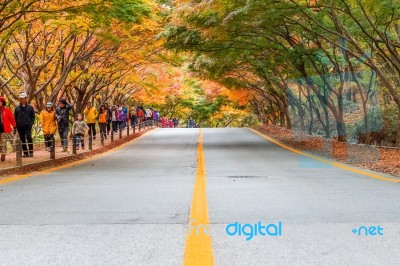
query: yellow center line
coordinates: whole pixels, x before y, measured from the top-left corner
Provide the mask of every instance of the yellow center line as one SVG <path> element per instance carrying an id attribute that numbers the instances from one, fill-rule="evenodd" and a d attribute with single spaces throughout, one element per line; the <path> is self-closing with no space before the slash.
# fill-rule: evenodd
<path id="1" fill-rule="evenodd" d="M 200 128 L 198 140 L 198 150 L 196 178 L 193 193 L 190 212 L 190 219 L 186 237 L 186 240 L 184 256 L 184 265 L 188 266 L 197 265 L 202 265 L 206 266 L 210 265 L 214 265 L 214 262 L 212 246 L 212 241 L 208 227 L 209 221 L 207 202 L 206 191 L 205 164 L 202 143 L 202 131 Z"/>
<path id="2" fill-rule="evenodd" d="M 355 167 L 348 166 L 344 164 L 333 161 L 327 160 L 320 157 L 311 155 L 285 145 L 278 141 L 255 130 L 250 128 L 247 129 L 251 131 L 265 139 L 266 139 L 283 148 L 303 156 L 305 156 L 323 163 L 328 164 L 341 169 L 351 172 L 370 177 L 376 179 L 385 181 L 389 182 L 400 183 L 400 179 L 396 178 L 385 177 L 385 176 L 355 168 Z"/>

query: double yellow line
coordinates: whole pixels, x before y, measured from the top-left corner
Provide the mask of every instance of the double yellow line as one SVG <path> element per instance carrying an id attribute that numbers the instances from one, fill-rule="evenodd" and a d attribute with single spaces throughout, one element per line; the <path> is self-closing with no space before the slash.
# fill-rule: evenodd
<path id="1" fill-rule="evenodd" d="M 189 223 L 190 229 L 187 234 L 184 256 L 184 265 L 188 266 L 197 265 L 202 265 L 206 266 L 210 265 L 214 265 L 214 262 L 211 237 L 209 232 L 204 227 L 209 225 L 209 221 L 206 192 L 206 175 L 202 141 L 202 130 L 200 129 L 198 140 L 198 147 L 196 179 L 192 198 Z"/>

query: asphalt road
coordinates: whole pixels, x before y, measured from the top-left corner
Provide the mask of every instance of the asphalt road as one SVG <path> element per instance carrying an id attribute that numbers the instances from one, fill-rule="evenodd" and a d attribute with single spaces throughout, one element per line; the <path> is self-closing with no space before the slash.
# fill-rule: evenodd
<path id="1" fill-rule="evenodd" d="M 319 163 L 281 148 L 246 129 L 202 129 L 205 162 L 208 209 L 215 265 L 400 265 L 400 184 L 379 180 Z M 0 265 L 182 265 L 183 261 L 187 228 L 196 174 L 199 129 L 159 129 L 147 134 L 128 146 L 71 168 L 59 170 L 17 181 L 0 186 Z M 249 241 L 249 232 L 259 221 L 261 225 L 271 224 L 269 233 L 274 234 L 274 225 L 281 223 L 280 236 L 255 234 Z M 244 231 L 247 235 L 228 235 L 226 231 L 227 225 L 235 223 L 240 224 L 253 224 L 252 228 L 248 225 Z M 363 226 L 370 230 L 366 236 L 363 227 L 358 233 L 351 232 Z M 232 224 L 229 232 L 233 234 L 235 229 Z"/>

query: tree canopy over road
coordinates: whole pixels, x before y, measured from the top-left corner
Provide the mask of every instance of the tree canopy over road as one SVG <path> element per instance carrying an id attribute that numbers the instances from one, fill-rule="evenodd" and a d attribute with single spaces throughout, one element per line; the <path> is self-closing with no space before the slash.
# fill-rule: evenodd
<path id="1" fill-rule="evenodd" d="M 87 101 L 100 103 L 108 101 L 151 104 L 170 117 L 194 117 L 201 126 L 238 126 L 251 125 L 255 120 L 328 137 L 336 137 L 340 140 L 370 143 L 378 139 L 400 146 L 400 2 L 391 0 L 374 1 L 370 0 L 333 1 L 317 0 L 289 0 L 285 1 L 265 0 L 232 1 L 166 0 L 80 0 L 74 1 L 6 0 L 0 3 L 0 95 L 5 95 L 15 106 L 20 90 L 25 91 L 38 110 L 42 110 L 46 101 L 55 101 L 60 97 L 67 97 L 74 105 L 74 112 L 80 112 Z"/>
<path id="2" fill-rule="evenodd" d="M 385 130 L 386 138 L 400 143 L 400 119 L 399 68 L 400 58 L 398 53 L 400 46 L 400 4 L 396 1 L 344 1 L 300 1 L 296 0 L 284 1 L 262 0 L 240 1 L 220 1 L 174 1 L 175 8 L 170 21 L 164 32 L 167 42 L 167 47 L 180 51 L 192 51 L 194 55 L 191 64 L 191 69 L 201 73 L 203 77 L 214 79 L 230 87 L 246 88 L 252 92 L 251 103 L 262 121 L 278 122 L 289 129 L 295 124 L 299 124 L 300 129 L 311 133 L 322 131 L 325 136 L 337 135 L 339 140 L 346 141 L 350 130 L 366 134 L 366 143 L 371 141 L 370 133 Z M 350 121 L 348 113 L 354 113 L 360 111 L 358 124 Z"/>

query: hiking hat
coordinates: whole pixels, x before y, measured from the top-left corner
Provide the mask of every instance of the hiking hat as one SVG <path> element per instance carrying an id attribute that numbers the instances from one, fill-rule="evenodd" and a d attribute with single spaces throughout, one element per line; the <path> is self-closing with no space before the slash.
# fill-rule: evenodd
<path id="1" fill-rule="evenodd" d="M 27 94 L 24 92 L 23 92 L 19 94 L 19 98 L 27 98 Z"/>

